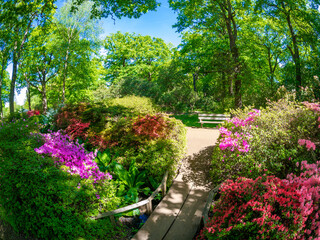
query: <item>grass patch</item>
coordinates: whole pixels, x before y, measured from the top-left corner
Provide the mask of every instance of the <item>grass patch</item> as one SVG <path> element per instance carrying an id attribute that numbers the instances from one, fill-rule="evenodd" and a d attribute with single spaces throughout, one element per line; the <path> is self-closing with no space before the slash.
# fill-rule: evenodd
<path id="1" fill-rule="evenodd" d="M 169 116 L 172 117 L 182 121 L 185 126 L 190 127 L 201 128 L 201 124 L 199 123 L 198 114 L 182 114 L 180 115 L 173 115 Z M 205 128 L 215 128 L 220 124 L 208 124 L 204 123 L 203 126 Z"/>

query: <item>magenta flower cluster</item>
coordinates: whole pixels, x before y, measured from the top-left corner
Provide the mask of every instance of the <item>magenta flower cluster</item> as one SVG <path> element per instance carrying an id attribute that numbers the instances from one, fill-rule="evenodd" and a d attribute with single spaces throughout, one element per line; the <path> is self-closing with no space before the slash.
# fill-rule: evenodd
<path id="1" fill-rule="evenodd" d="M 236 149 L 241 152 L 248 152 L 250 147 L 247 141 L 247 138 L 245 134 L 243 133 L 239 133 L 237 132 L 233 133 L 227 129 L 223 127 L 222 126 L 219 130 L 221 135 L 221 137 L 223 137 L 219 145 L 220 149 L 223 150 L 227 149 L 230 151 L 235 151 Z"/>
<path id="2" fill-rule="evenodd" d="M 298 185 L 297 192 L 299 197 L 300 207 L 302 218 L 302 226 L 304 230 L 300 239 L 305 239 L 320 240 L 320 184 L 320 161 L 314 164 L 308 164 L 307 161 L 301 161 L 300 167 L 302 172 L 299 177 L 293 174 L 287 175 L 287 180 L 283 180 L 289 184 L 293 183 Z M 299 166 L 299 163 L 296 165 Z"/>
<path id="3" fill-rule="evenodd" d="M 232 123 L 236 126 L 234 127 L 240 127 L 250 125 L 253 121 L 254 123 L 255 118 L 260 115 L 260 110 L 254 109 L 253 110 L 253 111 L 248 113 L 248 117 L 244 119 L 242 119 L 235 117 L 227 121 Z"/>
<path id="4" fill-rule="evenodd" d="M 300 146 L 304 146 L 304 144 L 309 152 L 310 150 L 311 149 L 315 150 L 316 148 L 315 143 L 312 142 L 312 141 L 304 139 L 300 139 L 299 138 L 298 143 Z"/>
<path id="5" fill-rule="evenodd" d="M 238 133 L 240 132 L 233 132 L 232 130 L 228 130 L 227 128 L 222 127 L 219 129 L 221 138 L 220 141 L 219 146 L 221 150 L 226 150 L 226 149 L 233 152 L 237 150 L 240 152 L 248 152 L 250 148 L 250 146 L 248 142 L 248 138 L 250 138 L 250 135 L 243 133 L 245 132 Z M 253 111 L 248 113 L 248 117 L 244 119 L 237 118 L 237 117 L 233 118 L 227 122 L 233 123 L 233 125 L 232 129 L 240 127 L 240 128 L 251 125 L 254 121 L 256 117 L 260 115 L 260 110 L 254 109 L 253 110 Z"/>
<path id="6" fill-rule="evenodd" d="M 73 142 L 68 135 L 64 135 L 60 131 L 56 132 L 52 132 L 47 134 L 41 134 L 45 141 L 44 145 L 34 150 L 39 154 L 47 154 L 55 158 L 57 163 L 62 164 L 68 167 L 67 171 L 71 174 L 78 174 L 81 178 L 86 179 L 93 179 L 95 183 L 100 180 L 107 179 L 112 179 L 112 176 L 108 173 L 101 172 L 98 167 L 95 161 L 96 153 L 91 152 L 87 152 L 82 145 L 77 142 Z"/>

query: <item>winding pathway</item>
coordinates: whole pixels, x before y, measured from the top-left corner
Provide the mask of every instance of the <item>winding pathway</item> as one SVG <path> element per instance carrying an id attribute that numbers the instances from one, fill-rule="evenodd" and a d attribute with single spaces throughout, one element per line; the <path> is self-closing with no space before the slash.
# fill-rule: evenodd
<path id="1" fill-rule="evenodd" d="M 192 240 L 198 229 L 209 192 L 212 187 L 210 183 L 210 170 L 213 147 L 219 135 L 218 129 L 205 129 L 187 128 L 187 157 L 183 160 L 179 170 L 179 173 L 170 189 L 168 193 L 154 211 L 140 230 L 132 239 L 135 240 L 185 240 Z"/>

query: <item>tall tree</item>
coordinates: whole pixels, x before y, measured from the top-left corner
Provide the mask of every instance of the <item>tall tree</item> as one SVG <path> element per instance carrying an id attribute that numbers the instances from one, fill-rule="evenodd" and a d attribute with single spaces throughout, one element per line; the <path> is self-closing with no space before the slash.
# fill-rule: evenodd
<path id="1" fill-rule="evenodd" d="M 1 120 L 3 117 L 3 106 L 2 108 L 3 102 L 2 90 L 4 85 L 6 73 L 6 69 L 8 65 L 10 56 L 10 48 L 11 48 L 10 44 L 10 40 L 11 32 L 4 26 L 5 25 L 0 23 L 0 114 Z"/>
<path id="2" fill-rule="evenodd" d="M 200 32 L 203 30 L 217 33 L 217 34 L 225 32 L 225 36 L 228 40 L 229 50 L 232 61 L 232 71 L 229 77 L 233 80 L 234 88 L 234 100 L 236 109 L 242 107 L 242 75 L 241 77 L 242 69 L 242 65 L 240 57 L 240 52 L 238 40 L 241 19 L 242 15 L 249 7 L 249 1 L 218 0 L 217 1 L 209 0 L 197 0 L 193 1 L 189 0 L 179 0 L 177 1 L 171 1 L 170 4 L 171 8 L 178 12 L 178 21 L 175 25 L 179 32 L 186 30 Z"/>
<path id="3" fill-rule="evenodd" d="M 76 49 L 82 48 L 78 46 L 80 45 L 87 49 L 91 49 L 92 54 L 98 47 L 98 37 L 101 29 L 100 29 L 98 20 L 91 18 L 90 16 L 92 5 L 93 3 L 88 1 L 79 6 L 76 12 L 71 12 L 73 1 L 69 0 L 63 6 L 58 13 L 56 17 L 57 33 L 57 46 L 61 52 L 62 72 L 61 76 L 62 82 L 62 102 L 65 103 L 66 87 L 66 81 L 68 77 L 68 69 L 74 55 L 77 55 Z"/>
<path id="4" fill-rule="evenodd" d="M 14 113 L 14 100 L 15 86 L 17 78 L 18 67 L 20 60 L 21 55 L 25 49 L 25 45 L 31 32 L 35 25 L 40 25 L 45 24 L 48 17 L 52 15 L 54 8 L 55 8 L 53 4 L 54 0 L 29 0 L 21 1 L 16 0 L 12 1 L 0 1 L 0 21 L 5 28 L 12 29 L 12 50 L 11 48 L 12 56 L 12 75 L 10 87 L 10 95 L 9 99 L 10 109 L 10 113 Z"/>
<path id="5" fill-rule="evenodd" d="M 28 42 L 29 47 L 28 47 L 23 56 L 23 60 L 21 64 L 22 74 L 28 86 L 32 86 L 41 94 L 43 113 L 46 113 L 47 109 L 47 85 L 50 80 L 54 78 L 57 74 L 59 69 L 59 65 L 58 58 L 55 58 L 56 49 L 54 44 L 55 42 L 52 26 L 49 28 L 45 28 L 38 27 L 32 32 Z M 30 88 L 28 88 L 28 92 L 30 93 Z"/>
<path id="6" fill-rule="evenodd" d="M 161 38 L 152 38 L 149 36 L 144 36 L 133 34 L 117 32 L 117 33 L 107 36 L 104 42 L 104 46 L 106 51 L 105 64 L 108 72 L 107 76 L 107 80 L 110 84 L 128 76 L 144 79 L 150 81 L 156 80 L 161 65 L 169 60 L 171 56 L 171 52 L 170 48 Z"/>
<path id="7" fill-rule="evenodd" d="M 312 7 L 320 6 L 316 1 L 302 0 L 295 1 L 291 0 L 260 0 L 256 2 L 256 8 L 260 11 L 262 15 L 271 19 L 282 26 L 287 26 L 282 30 L 286 37 L 284 43 L 285 47 L 290 54 L 294 64 L 295 76 L 295 89 L 299 96 L 300 86 L 303 86 L 307 83 L 303 81 L 303 72 L 301 52 L 304 44 L 311 44 L 314 33 L 314 29 L 312 28 L 310 14 L 312 11 Z"/>

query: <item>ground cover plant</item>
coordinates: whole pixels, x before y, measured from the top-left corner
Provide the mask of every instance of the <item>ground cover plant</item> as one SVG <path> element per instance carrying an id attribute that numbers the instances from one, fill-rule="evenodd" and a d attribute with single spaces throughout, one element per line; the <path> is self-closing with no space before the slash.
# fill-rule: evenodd
<path id="1" fill-rule="evenodd" d="M 101 212 L 107 212 L 136 202 L 149 195 L 159 184 L 165 171 L 168 170 L 172 180 L 177 165 L 183 154 L 185 143 L 185 131 L 182 123 L 163 114 L 155 112 L 148 99 L 130 98 L 124 99 L 116 99 L 108 104 L 97 104 L 82 103 L 66 106 L 56 113 L 56 117 L 48 118 L 35 111 L 15 115 L 10 121 L 1 124 L 0 135 L 0 207 L 1 219 L 10 224 L 16 232 L 21 233 L 27 237 L 45 239 L 120 239 L 124 234 L 123 226 L 113 226 L 108 218 L 97 220 L 90 219 Z M 134 99 L 139 100 L 144 107 L 138 108 L 130 103 Z M 131 215 L 140 214 L 135 210 L 125 214 Z"/>
<path id="2" fill-rule="evenodd" d="M 320 188 L 319 173 L 319 153 L 317 147 L 319 136 L 320 104 L 307 102 L 299 103 L 282 99 L 276 102 L 270 102 L 268 108 L 259 110 L 248 108 L 234 112 L 235 117 L 223 125 L 220 129 L 221 136 L 214 152 L 213 164 L 221 163 L 221 168 L 213 170 L 216 175 L 214 181 L 222 183 L 220 190 L 220 198 L 213 206 L 213 215 L 198 238 L 203 239 L 320 239 L 319 214 L 319 192 Z"/>

